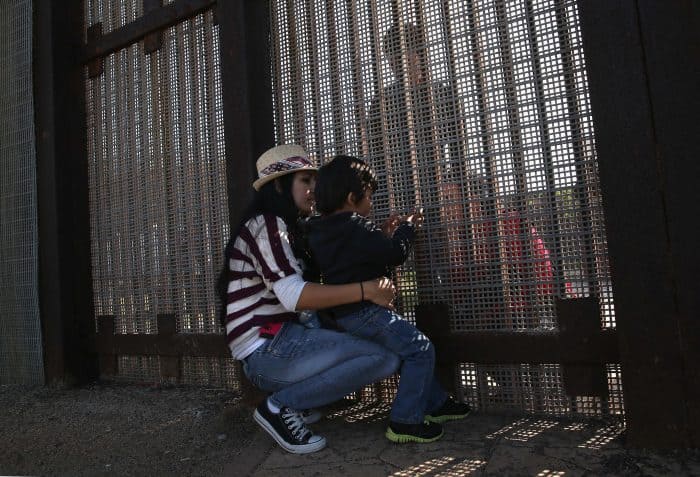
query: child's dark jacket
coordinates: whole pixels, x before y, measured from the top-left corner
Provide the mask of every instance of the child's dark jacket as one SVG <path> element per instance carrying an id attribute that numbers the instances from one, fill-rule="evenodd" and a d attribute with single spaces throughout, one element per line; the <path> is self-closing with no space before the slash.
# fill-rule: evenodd
<path id="1" fill-rule="evenodd" d="M 373 222 L 364 217 L 352 212 L 342 212 L 327 216 L 311 219 L 309 223 L 309 244 L 313 256 L 320 269 L 324 284 L 343 284 L 368 280 L 390 275 L 392 268 L 401 264 L 407 259 L 415 233 L 413 224 L 403 222 L 389 239 Z M 356 303 L 333 308 L 331 312 L 338 318 L 363 308 L 368 303 Z"/>

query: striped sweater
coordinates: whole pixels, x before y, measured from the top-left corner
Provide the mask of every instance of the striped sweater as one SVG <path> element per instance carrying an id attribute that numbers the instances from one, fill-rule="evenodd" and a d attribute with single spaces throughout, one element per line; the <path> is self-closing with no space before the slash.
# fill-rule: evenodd
<path id="1" fill-rule="evenodd" d="M 254 351 L 263 341 L 259 336 L 260 327 L 268 324 L 296 320 L 298 314 L 285 308 L 274 293 L 273 286 L 279 280 L 296 274 L 301 276 L 301 269 L 292 251 L 286 225 L 282 219 L 270 214 L 254 216 L 242 228 L 228 256 L 229 280 L 227 294 L 226 323 L 227 343 L 235 359 L 242 359 Z"/>

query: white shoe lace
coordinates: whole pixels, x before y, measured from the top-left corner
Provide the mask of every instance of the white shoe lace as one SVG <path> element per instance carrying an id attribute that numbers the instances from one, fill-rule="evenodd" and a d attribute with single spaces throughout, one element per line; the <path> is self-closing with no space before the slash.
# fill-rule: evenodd
<path id="1" fill-rule="evenodd" d="M 296 439 L 301 440 L 306 434 L 310 432 L 306 427 L 302 417 L 298 412 L 288 408 L 281 411 L 281 415 L 282 419 L 287 427 L 291 432 L 293 437 Z"/>

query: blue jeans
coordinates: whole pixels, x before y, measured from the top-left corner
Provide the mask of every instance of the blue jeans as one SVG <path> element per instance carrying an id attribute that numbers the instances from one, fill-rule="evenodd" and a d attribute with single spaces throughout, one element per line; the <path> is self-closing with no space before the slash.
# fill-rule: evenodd
<path id="1" fill-rule="evenodd" d="M 260 390 L 272 392 L 270 399 L 276 406 L 302 410 L 317 407 L 336 401 L 366 385 L 392 375 L 397 371 L 400 361 L 395 354 L 372 342 L 339 332 L 320 328 L 308 328 L 300 324 L 290 322 L 285 324 L 277 334 L 243 360 L 243 372 Z"/>
<path id="2" fill-rule="evenodd" d="M 398 391 L 391 410 L 390 419 L 396 423 L 411 424 L 423 423 L 424 415 L 439 408 L 449 397 L 434 377 L 435 347 L 424 334 L 394 311 L 375 305 L 370 305 L 356 312 L 338 319 L 337 322 L 340 327 L 353 335 L 372 341 L 397 354 L 402 361 Z"/>

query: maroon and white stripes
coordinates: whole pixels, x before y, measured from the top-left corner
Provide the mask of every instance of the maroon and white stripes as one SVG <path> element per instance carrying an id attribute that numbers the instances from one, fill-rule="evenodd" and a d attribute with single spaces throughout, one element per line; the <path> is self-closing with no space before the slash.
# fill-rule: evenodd
<path id="1" fill-rule="evenodd" d="M 265 324 L 289 321 L 297 318 L 296 313 L 286 309 L 277 298 L 272 289 L 273 283 L 285 277 L 295 274 L 302 274 L 291 248 L 285 223 L 278 217 L 271 215 L 260 215 L 249 220 L 241 230 L 228 259 L 230 280 L 228 285 L 226 330 L 228 344 L 235 359 L 242 359 L 247 355 L 258 338 L 259 328 Z"/>

